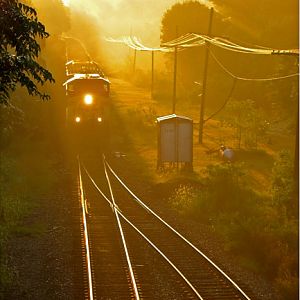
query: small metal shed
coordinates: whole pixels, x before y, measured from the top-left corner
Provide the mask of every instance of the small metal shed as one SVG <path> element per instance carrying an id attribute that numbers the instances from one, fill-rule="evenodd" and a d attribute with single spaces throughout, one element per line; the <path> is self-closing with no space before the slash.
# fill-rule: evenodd
<path id="1" fill-rule="evenodd" d="M 193 120 L 187 117 L 181 116 L 175 114 L 171 114 L 157 118 L 158 131 L 158 156 L 157 167 L 159 168 L 163 167 L 164 163 L 169 163 L 174 164 L 177 166 L 182 163 L 186 166 L 192 168 L 193 156 Z"/>

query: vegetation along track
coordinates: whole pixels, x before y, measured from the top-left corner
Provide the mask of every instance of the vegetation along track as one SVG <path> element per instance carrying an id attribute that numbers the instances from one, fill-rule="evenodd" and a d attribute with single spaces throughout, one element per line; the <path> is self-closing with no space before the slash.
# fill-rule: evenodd
<path id="1" fill-rule="evenodd" d="M 85 238 L 85 248 L 86 268 L 88 273 L 89 291 L 90 298 L 99 299 L 189 299 L 250 299 L 238 284 L 236 283 L 196 247 L 156 214 L 137 197 L 122 181 L 104 158 L 103 163 L 103 169 L 108 187 L 100 188 L 87 169 L 79 160 L 79 169 L 83 218 L 87 220 L 84 227 L 89 238 Z M 83 180 L 80 173 L 84 173 Z M 106 195 L 110 194 L 110 200 Z M 86 260 L 90 257 L 90 263 Z M 101 182 L 105 182 L 102 177 Z M 106 193 L 102 192 L 106 188 Z"/>

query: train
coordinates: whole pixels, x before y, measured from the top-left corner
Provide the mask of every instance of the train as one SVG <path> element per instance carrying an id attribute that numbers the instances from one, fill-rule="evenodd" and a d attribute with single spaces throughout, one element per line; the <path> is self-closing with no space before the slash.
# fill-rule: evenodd
<path id="1" fill-rule="evenodd" d="M 68 127 L 81 126 L 88 124 L 95 125 L 99 125 L 103 123 L 106 108 L 109 104 L 110 90 L 110 81 L 104 74 L 97 63 L 93 61 L 73 61 L 73 60 L 66 63 L 66 72 L 67 80 L 63 85 L 65 86 L 66 98 L 66 124 Z"/>

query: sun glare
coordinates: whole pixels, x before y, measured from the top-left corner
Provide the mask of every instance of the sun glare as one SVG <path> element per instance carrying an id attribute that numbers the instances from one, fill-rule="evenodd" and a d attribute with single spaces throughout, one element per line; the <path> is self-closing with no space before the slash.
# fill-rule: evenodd
<path id="1" fill-rule="evenodd" d="M 70 4 L 71 0 L 62 0 L 64 6 L 68 6 L 66 7 L 70 6 Z"/>

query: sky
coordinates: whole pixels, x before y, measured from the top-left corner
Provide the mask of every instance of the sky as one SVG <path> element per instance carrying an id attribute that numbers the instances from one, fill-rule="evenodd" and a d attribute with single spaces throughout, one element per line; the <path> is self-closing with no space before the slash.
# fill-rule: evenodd
<path id="1" fill-rule="evenodd" d="M 117 37 L 131 34 L 139 36 L 144 41 L 153 44 L 149 46 L 158 46 L 159 40 L 161 20 L 165 11 L 177 2 L 183 2 L 185 1 L 167 0 L 87 0 L 83 1 L 79 0 L 64 0 L 65 5 L 67 5 L 73 10 L 85 12 L 99 20 L 99 25 L 104 35 L 108 37 Z M 209 5 L 209 0 L 201 0 L 200 2 Z"/>

